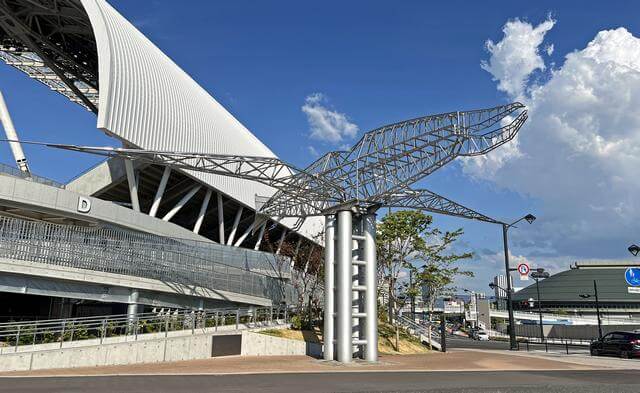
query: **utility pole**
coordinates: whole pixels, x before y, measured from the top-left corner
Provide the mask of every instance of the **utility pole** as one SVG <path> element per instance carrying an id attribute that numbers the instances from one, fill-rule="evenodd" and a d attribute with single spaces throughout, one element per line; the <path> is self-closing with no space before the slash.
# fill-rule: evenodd
<path id="1" fill-rule="evenodd" d="M 517 346 L 515 330 L 515 323 L 513 310 L 512 297 L 511 270 L 509 261 L 508 238 L 507 232 L 509 227 L 509 224 L 502 223 L 503 237 L 504 252 L 505 266 L 505 272 L 507 280 L 507 303 L 509 322 L 509 326 L 510 350 L 517 350 Z"/>
<path id="2" fill-rule="evenodd" d="M 516 269 L 511 269 L 509 261 L 508 236 L 508 229 L 524 219 L 530 224 L 536 220 L 535 216 L 531 214 L 528 214 L 510 224 L 502 222 L 503 241 L 504 249 L 505 271 L 507 282 L 507 304 L 509 320 L 509 328 L 510 350 L 517 350 L 517 345 L 515 329 L 515 323 L 512 300 L 512 291 L 513 293 L 511 278 L 511 271 Z"/>
<path id="3" fill-rule="evenodd" d="M 601 314 L 600 316 L 600 314 L 599 301 L 597 288 L 597 284 L 596 280 L 593 280 L 594 293 L 593 295 L 589 294 L 579 294 L 580 298 L 587 299 L 593 296 L 595 299 L 596 312 L 597 316 L 598 328 L 598 338 L 602 340 Z"/>
<path id="4" fill-rule="evenodd" d="M 598 325 L 598 330 L 599 338 L 601 341 L 602 337 L 601 317 L 600 314 L 599 301 L 596 280 L 593 280 L 596 309 Z"/>
<path id="5" fill-rule="evenodd" d="M 538 269 L 529 275 L 536 281 L 537 299 L 539 316 L 540 332 L 540 336 L 541 342 L 544 342 L 543 318 L 542 316 L 541 299 L 539 285 L 539 279 L 549 278 L 549 273 L 542 268 L 538 268 Z"/>

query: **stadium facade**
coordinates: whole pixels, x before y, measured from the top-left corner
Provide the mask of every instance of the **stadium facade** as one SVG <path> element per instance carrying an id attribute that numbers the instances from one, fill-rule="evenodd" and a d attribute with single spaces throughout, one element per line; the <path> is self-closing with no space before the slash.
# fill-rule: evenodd
<path id="1" fill-rule="evenodd" d="M 276 190 L 262 184 L 230 177 L 111 158 L 85 171 L 65 185 L 30 174 L 27 165 L 16 157 L 19 169 L 4 166 L 0 170 L 0 305 L 5 305 L 0 314 L 6 317 L 52 317 L 111 312 L 126 306 L 130 311 L 139 305 L 169 307 L 208 307 L 237 304 L 267 305 L 290 300 L 293 295 L 292 267 L 304 269 L 312 253 L 322 246 L 316 236 L 324 227 L 319 217 L 299 221 L 255 214 L 256 198 L 271 196 Z M 0 3 L 0 59 L 97 115 L 97 129 L 118 140 L 124 147 L 170 151 L 193 151 L 215 154 L 274 157 L 274 153 L 226 110 L 214 98 L 104 0 L 6 0 Z"/>
<path id="2" fill-rule="evenodd" d="M 580 315 L 596 315 L 596 309 L 594 281 L 596 285 L 600 313 L 611 316 L 636 317 L 640 314 L 640 290 L 636 283 L 629 283 L 625 277 L 629 269 L 638 269 L 640 264 L 632 262 L 588 261 L 574 262 L 568 270 L 557 273 L 539 282 L 539 288 L 542 311 L 547 312 Z M 530 311 L 538 309 L 538 296 L 535 282 L 513 294 L 514 308 L 518 310 Z"/>

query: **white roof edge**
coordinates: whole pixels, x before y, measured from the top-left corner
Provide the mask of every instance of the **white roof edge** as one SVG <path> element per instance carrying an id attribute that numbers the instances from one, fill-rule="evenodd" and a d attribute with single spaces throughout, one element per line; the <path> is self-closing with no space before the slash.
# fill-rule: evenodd
<path id="1" fill-rule="evenodd" d="M 201 151 L 207 153 L 232 154 L 275 157 L 274 153 L 223 107 L 202 87 L 109 4 L 104 0 L 81 0 L 90 20 L 96 40 L 99 68 L 99 106 L 97 127 L 110 135 L 140 148 L 149 149 L 183 151 Z M 276 192 L 272 187 L 240 179 L 192 171 L 186 171 L 193 177 L 248 206 L 255 208 L 255 195 L 269 196 Z M 307 219 L 298 233 L 311 240 L 323 228 L 323 220 L 317 216 Z M 296 219 L 285 219 L 280 222 L 290 228 L 294 225 Z"/>

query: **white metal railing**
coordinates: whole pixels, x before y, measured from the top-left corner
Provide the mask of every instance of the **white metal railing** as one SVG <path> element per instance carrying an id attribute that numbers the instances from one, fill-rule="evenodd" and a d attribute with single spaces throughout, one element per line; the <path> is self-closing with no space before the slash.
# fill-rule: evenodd
<path id="1" fill-rule="evenodd" d="M 406 329 L 412 334 L 418 337 L 423 337 L 428 339 L 430 345 L 439 349 L 441 345 L 441 338 L 439 333 L 435 329 L 431 329 L 429 326 L 425 326 L 414 321 L 412 319 L 402 315 L 397 317 L 397 322 Z"/>
<path id="2" fill-rule="evenodd" d="M 0 354 L 68 347 L 79 341 L 93 340 L 90 344 L 102 344 L 115 338 L 120 338 L 137 340 L 139 335 L 156 333 L 154 337 L 165 337 L 171 332 L 181 331 L 192 334 L 210 330 L 214 331 L 225 326 L 237 329 L 243 326 L 251 327 L 268 326 L 275 323 L 286 323 L 288 316 L 286 307 L 268 307 L 248 308 L 224 308 L 198 311 L 190 310 L 162 310 L 157 312 L 76 318 L 0 323 Z"/>
<path id="3" fill-rule="evenodd" d="M 56 181 L 33 174 L 26 174 L 19 169 L 2 163 L 0 163 L 0 173 L 15 177 L 47 185 L 63 189 L 65 188 L 65 185 Z"/>

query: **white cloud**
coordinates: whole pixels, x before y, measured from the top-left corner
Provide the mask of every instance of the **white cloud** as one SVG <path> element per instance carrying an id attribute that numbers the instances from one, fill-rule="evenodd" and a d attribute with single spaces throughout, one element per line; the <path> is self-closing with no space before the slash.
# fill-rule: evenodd
<path id="1" fill-rule="evenodd" d="M 486 68 L 499 82 L 499 89 L 507 91 L 512 99 L 520 99 L 529 107 L 529 120 L 519 134 L 518 145 L 502 147 L 483 159 L 464 163 L 465 172 L 491 180 L 498 185 L 530 196 L 540 204 L 539 219 L 533 226 L 528 240 L 556 255 L 574 255 L 578 258 L 619 258 L 624 256 L 627 245 L 636 240 L 637 224 L 640 220 L 640 181 L 636 180 L 640 161 L 640 40 L 623 28 L 599 32 L 585 48 L 568 54 L 563 64 L 551 72 L 546 82 L 526 88 L 517 84 L 528 79 L 528 75 L 521 70 L 523 64 L 537 64 L 527 70 L 544 69 L 544 64 L 531 62 L 531 50 L 519 53 L 525 59 L 503 62 L 504 50 L 493 50 L 488 64 L 501 64 L 499 70 Z M 505 27 L 505 38 L 493 48 L 506 48 L 505 42 L 514 42 L 510 34 L 522 36 L 522 32 L 541 29 L 520 21 L 510 21 L 507 25 L 519 24 L 519 29 Z M 544 31 L 548 31 L 553 22 L 547 21 Z"/>
<path id="2" fill-rule="evenodd" d="M 314 157 L 319 157 L 320 155 L 320 154 L 314 146 L 309 145 L 308 147 L 307 147 L 310 154 Z"/>
<path id="3" fill-rule="evenodd" d="M 546 46 L 544 50 L 547 55 L 550 56 L 553 54 L 554 50 L 554 45 L 552 44 L 550 44 Z"/>
<path id="4" fill-rule="evenodd" d="M 512 96 L 517 97 L 523 94 L 528 80 L 532 72 L 539 70 L 545 70 L 545 64 L 539 53 L 539 47 L 542 43 L 546 33 L 554 26 L 555 21 L 549 18 L 534 28 L 530 23 L 515 19 L 508 22 L 503 26 L 504 38 L 496 44 L 491 40 L 486 41 L 486 47 L 491 56 L 489 60 L 481 62 L 481 67 L 493 75 L 494 80 L 498 81 L 498 89 Z M 550 51 L 554 51 L 552 45 Z"/>
<path id="5" fill-rule="evenodd" d="M 359 129 L 357 125 L 351 122 L 345 114 L 336 111 L 328 107 L 328 101 L 324 95 L 320 93 L 315 93 L 306 97 L 305 102 L 301 109 L 306 114 L 310 129 L 310 137 L 316 140 L 336 144 L 355 137 Z"/>

